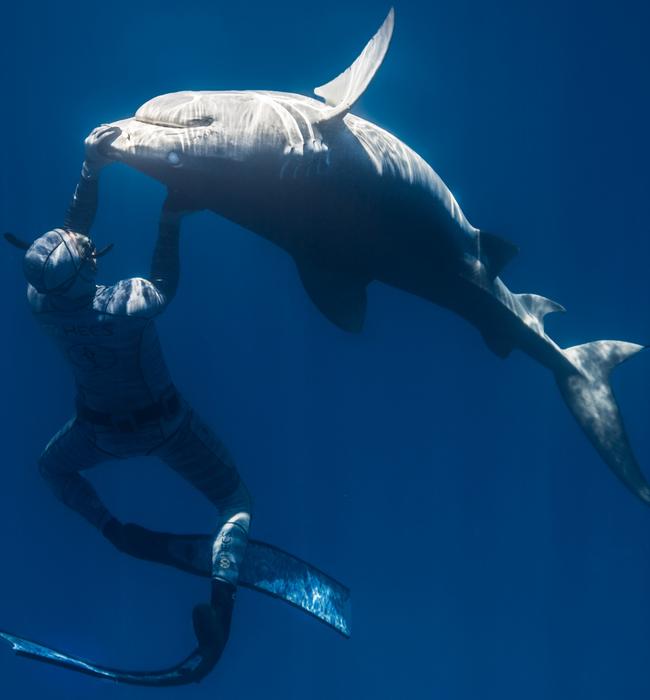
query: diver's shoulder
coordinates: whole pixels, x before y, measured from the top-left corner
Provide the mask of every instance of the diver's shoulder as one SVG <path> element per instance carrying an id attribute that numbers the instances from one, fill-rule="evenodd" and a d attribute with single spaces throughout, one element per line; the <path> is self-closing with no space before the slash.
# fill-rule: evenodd
<path id="1" fill-rule="evenodd" d="M 49 302 L 48 296 L 39 292 L 31 284 L 27 284 L 27 296 L 28 302 L 33 313 L 45 313 L 51 310 L 51 306 Z"/>
<path id="2" fill-rule="evenodd" d="M 112 315 L 146 318 L 152 317 L 161 311 L 164 304 L 164 298 L 155 286 L 149 281 L 143 278 L 135 277 L 122 280 L 111 286 L 99 287 L 95 296 L 94 307 L 96 311 Z"/>

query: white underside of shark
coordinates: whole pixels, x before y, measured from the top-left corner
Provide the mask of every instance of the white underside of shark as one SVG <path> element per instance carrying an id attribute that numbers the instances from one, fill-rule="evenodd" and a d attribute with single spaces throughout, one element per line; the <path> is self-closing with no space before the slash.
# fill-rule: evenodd
<path id="1" fill-rule="evenodd" d="M 111 146 L 114 157 L 152 176 L 189 198 L 196 208 L 208 208 L 267 238 L 293 255 L 306 290 L 318 308 L 343 330 L 358 331 L 363 327 L 368 283 L 379 280 L 451 309 L 477 327 L 491 349 L 503 358 L 518 347 L 552 371 L 568 406 L 606 463 L 638 497 L 650 504 L 650 489 L 633 455 L 608 378 L 611 368 L 641 350 L 643 346 L 609 339 L 562 350 L 544 331 L 544 315 L 564 309 L 557 303 L 535 294 L 513 294 L 497 275 L 514 255 L 517 247 L 470 224 L 444 182 L 420 156 L 392 134 L 349 112 L 371 81 L 386 55 L 395 23 L 392 9 L 382 26 L 348 70 L 314 92 L 325 101 L 296 94 L 267 91 L 185 91 L 156 97 L 143 105 L 132 118 L 113 123 L 122 130 Z"/>

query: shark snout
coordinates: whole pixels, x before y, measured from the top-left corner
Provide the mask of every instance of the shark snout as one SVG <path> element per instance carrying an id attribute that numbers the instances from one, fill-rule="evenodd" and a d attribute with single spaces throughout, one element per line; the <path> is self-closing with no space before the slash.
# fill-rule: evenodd
<path id="1" fill-rule="evenodd" d="M 135 120 L 131 118 L 112 122 L 109 126 L 115 130 L 115 136 L 106 149 L 108 154 L 118 159 L 130 151 L 133 145 L 133 135 L 135 130 L 134 125 Z"/>
<path id="2" fill-rule="evenodd" d="M 114 122 L 110 124 L 118 133 L 108 148 L 108 154 L 116 160 L 126 162 L 136 166 L 150 163 L 176 165 L 174 159 L 183 148 L 182 135 L 182 130 L 159 126 L 141 121 L 134 117 Z"/>

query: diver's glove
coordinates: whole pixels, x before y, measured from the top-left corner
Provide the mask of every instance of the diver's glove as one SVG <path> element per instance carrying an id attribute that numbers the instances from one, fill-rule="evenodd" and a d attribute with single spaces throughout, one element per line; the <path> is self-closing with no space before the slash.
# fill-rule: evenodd
<path id="1" fill-rule="evenodd" d="M 87 180 L 91 180 L 96 178 L 103 167 L 113 161 L 108 151 L 110 144 L 121 134 L 120 128 L 107 125 L 101 125 L 93 130 L 86 138 L 84 143 L 85 149 L 85 159 L 82 168 L 82 177 Z"/>

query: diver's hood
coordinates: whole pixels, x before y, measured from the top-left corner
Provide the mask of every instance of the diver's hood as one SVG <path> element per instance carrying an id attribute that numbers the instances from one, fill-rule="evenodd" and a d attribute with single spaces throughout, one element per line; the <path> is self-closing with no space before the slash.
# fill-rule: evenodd
<path id="1" fill-rule="evenodd" d="M 78 298 L 94 292 L 96 267 L 95 260 L 96 253 L 94 244 L 87 236 L 63 229 L 54 229 L 41 236 L 27 249 L 23 263 L 24 273 L 29 283 L 40 293 L 71 298 Z"/>

